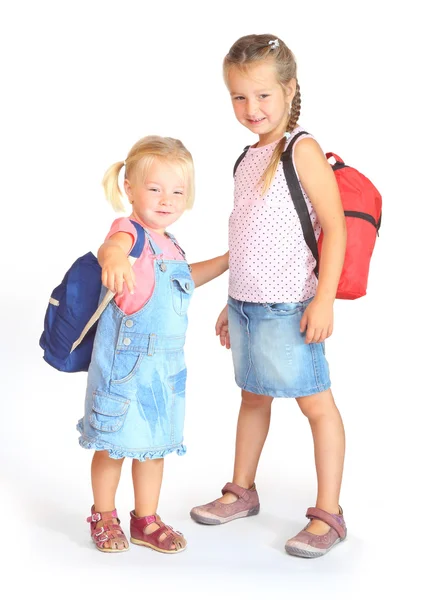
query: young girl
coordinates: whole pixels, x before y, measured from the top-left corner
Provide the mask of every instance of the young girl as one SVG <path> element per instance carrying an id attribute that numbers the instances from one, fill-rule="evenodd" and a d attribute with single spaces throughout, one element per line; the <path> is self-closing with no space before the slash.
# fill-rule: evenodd
<path id="1" fill-rule="evenodd" d="M 271 35 L 250 35 L 241 38 L 233 45 L 224 61 L 224 78 L 230 93 L 235 115 L 239 122 L 258 136 L 258 142 L 247 150 L 235 173 L 235 201 L 229 224 L 229 299 L 215 326 L 222 345 L 232 348 L 236 382 L 242 389 L 242 401 L 238 421 L 233 482 L 225 485 L 218 500 L 192 509 L 191 517 L 200 523 L 219 524 L 258 513 L 260 504 L 254 482 L 260 456 L 269 428 L 272 401 L 274 397 L 295 397 L 302 412 L 309 420 L 314 441 L 318 491 L 315 507 L 308 509 L 306 515 L 311 521 L 299 534 L 287 541 L 285 550 L 290 554 L 306 557 L 321 556 L 347 535 L 339 501 L 344 455 L 344 428 L 330 389 L 329 370 L 324 351 L 324 340 L 331 335 L 333 328 L 333 305 L 344 258 L 346 233 L 344 215 L 334 174 L 322 151 L 311 135 L 301 136 L 294 146 L 293 159 L 317 238 L 322 228 L 325 234 L 320 261 L 319 282 L 314 273 L 315 261 L 304 239 L 299 219 L 289 192 L 280 159 L 290 140 L 303 129 L 298 124 L 301 100 L 294 55 L 281 40 Z"/>
<path id="2" fill-rule="evenodd" d="M 125 168 L 124 188 L 132 209 L 130 217 L 115 219 L 104 244 L 99 248 L 98 259 L 102 269 L 102 284 L 117 294 L 99 320 L 88 377 L 84 418 L 78 422 L 81 446 L 95 450 L 91 471 L 94 501 L 88 521 L 96 547 L 103 552 L 121 552 L 128 549 L 128 542 L 120 524 L 115 507 L 115 497 L 124 458 L 131 457 L 135 504 L 131 517 L 131 541 L 165 553 L 176 553 L 185 549 L 186 541 L 183 536 L 164 523 L 156 513 L 162 480 L 164 456 L 175 451 L 179 456 L 184 454 L 183 436 L 186 372 L 183 350 L 187 325 L 187 311 L 193 289 L 222 274 L 228 267 L 228 253 L 223 256 L 189 266 L 182 250 L 172 235 L 166 233 L 166 228 L 178 220 L 186 208 L 191 208 L 194 200 L 194 175 L 192 157 L 179 140 L 150 136 L 137 141 L 124 162 L 115 163 L 105 174 L 103 184 L 107 198 L 116 210 L 123 210 L 118 178 L 121 168 Z M 127 257 L 137 238 L 136 224 L 145 228 L 145 249 L 132 267 Z"/>

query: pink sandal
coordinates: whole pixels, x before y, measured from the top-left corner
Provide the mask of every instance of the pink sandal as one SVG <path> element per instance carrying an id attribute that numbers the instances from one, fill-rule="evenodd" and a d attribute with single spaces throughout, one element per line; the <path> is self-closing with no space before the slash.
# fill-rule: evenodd
<path id="1" fill-rule="evenodd" d="M 131 518 L 130 526 L 131 538 L 132 543 L 145 546 L 162 553 L 176 554 L 186 549 L 187 542 L 181 533 L 173 530 L 173 528 L 163 523 L 157 514 L 149 516 L 137 517 L 133 510 L 130 514 Z M 155 531 L 146 534 L 146 528 L 153 523 L 157 523 L 158 527 Z M 174 543 L 175 549 L 171 549 Z M 165 533 L 166 537 L 162 538 Z"/>
<path id="2" fill-rule="evenodd" d="M 112 511 L 96 512 L 94 506 L 91 507 L 91 516 L 87 518 L 87 522 L 90 523 L 90 528 L 91 536 L 96 545 L 97 549 L 103 552 L 123 552 L 129 549 L 129 545 L 125 535 L 120 525 L 120 521 L 118 518 L 116 508 Z M 97 527 L 97 524 L 102 520 L 102 526 Z M 109 542 L 109 547 L 105 547 L 105 542 Z M 113 522 L 116 518 L 118 522 Z"/>

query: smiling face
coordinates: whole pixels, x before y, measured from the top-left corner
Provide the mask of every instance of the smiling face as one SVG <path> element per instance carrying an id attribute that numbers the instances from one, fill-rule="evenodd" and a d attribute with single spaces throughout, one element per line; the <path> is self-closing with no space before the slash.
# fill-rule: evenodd
<path id="1" fill-rule="evenodd" d="M 179 219 L 186 208 L 187 191 L 184 173 L 177 163 L 155 158 L 147 171 L 144 181 L 126 180 L 124 186 L 128 198 L 132 205 L 132 217 L 141 222 L 144 226 L 157 232 L 163 234 L 166 228 Z"/>
<path id="2" fill-rule="evenodd" d="M 269 144 L 281 138 L 285 133 L 289 117 L 290 105 L 295 93 L 295 81 L 291 80 L 285 87 L 278 82 L 277 74 L 272 61 L 263 61 L 248 66 L 247 70 L 241 70 L 234 66 L 229 69 L 226 79 L 236 117 L 240 123 L 259 136 L 260 140 L 259 145 Z"/>

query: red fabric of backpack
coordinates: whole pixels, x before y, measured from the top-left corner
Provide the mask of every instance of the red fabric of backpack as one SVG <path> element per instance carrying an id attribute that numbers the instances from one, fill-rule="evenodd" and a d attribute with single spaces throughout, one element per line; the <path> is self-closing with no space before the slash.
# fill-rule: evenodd
<path id="1" fill-rule="evenodd" d="M 366 294 L 370 262 L 381 222 L 382 198 L 380 193 L 369 179 L 354 168 L 346 165 L 340 157 L 332 153 L 326 153 L 327 159 L 334 158 L 336 162 L 332 166 L 337 182 L 346 218 L 347 234 L 347 243 L 344 263 L 338 286 L 336 297 L 342 299 L 356 299 Z M 318 255 L 321 252 L 323 233 L 322 231 L 318 241 Z"/>
<path id="2" fill-rule="evenodd" d="M 332 153 L 326 153 L 327 160 L 333 157 L 337 162 L 332 166 L 336 178 L 346 219 L 347 231 L 347 242 L 344 263 L 337 290 L 336 299 L 355 299 L 366 295 L 370 261 L 381 222 L 382 197 L 370 180 L 354 168 L 346 165 L 340 157 Z M 300 220 L 305 240 L 316 260 L 315 274 L 318 278 L 319 270 L 319 256 L 322 247 L 323 235 L 322 231 L 317 243 L 307 207 L 295 170 L 292 157 L 294 143 L 300 137 L 307 133 L 303 131 L 294 136 L 281 158 L 285 175 L 292 199 Z"/>

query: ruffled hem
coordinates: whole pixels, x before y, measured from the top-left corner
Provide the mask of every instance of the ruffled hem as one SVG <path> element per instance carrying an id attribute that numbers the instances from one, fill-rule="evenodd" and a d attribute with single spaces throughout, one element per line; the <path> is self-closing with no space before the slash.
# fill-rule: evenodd
<path id="1" fill-rule="evenodd" d="M 101 450 L 106 450 L 111 458 L 115 459 L 130 458 L 136 459 L 142 462 L 148 459 L 155 459 L 162 458 L 171 453 L 176 452 L 178 456 L 183 456 L 186 452 L 186 446 L 182 444 L 172 447 L 159 450 L 148 450 L 141 452 L 137 452 L 119 449 L 115 449 L 103 442 L 85 440 L 81 435 L 78 441 L 79 441 L 80 446 L 86 449 Z M 78 431 L 80 431 L 79 426 L 77 426 Z"/>
<path id="2" fill-rule="evenodd" d="M 168 454 L 175 452 L 180 456 L 184 455 L 186 452 L 186 446 L 182 444 L 178 446 L 161 450 L 150 450 L 143 452 L 136 452 L 125 450 L 117 450 L 109 447 L 102 442 L 91 442 L 79 437 L 79 443 L 83 448 L 97 450 L 107 450 L 110 457 L 114 459 L 131 458 L 143 461 L 150 459 L 164 458 Z"/>

